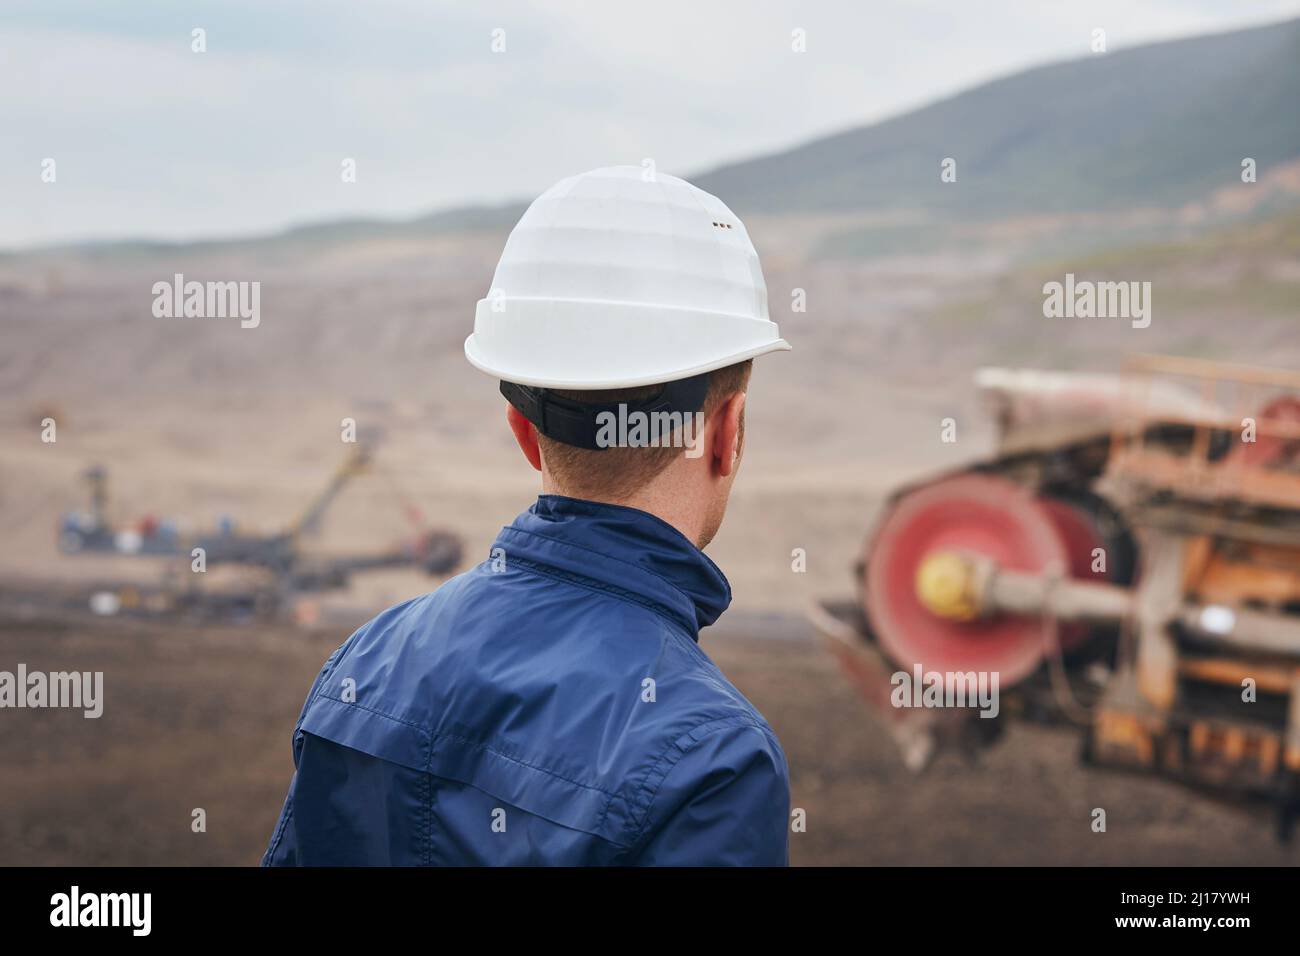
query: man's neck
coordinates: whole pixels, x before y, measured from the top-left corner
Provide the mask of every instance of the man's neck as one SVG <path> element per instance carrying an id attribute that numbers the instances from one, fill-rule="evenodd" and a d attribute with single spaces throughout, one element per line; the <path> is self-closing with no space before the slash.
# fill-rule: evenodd
<path id="1" fill-rule="evenodd" d="M 699 545 L 704 522 L 703 516 L 687 495 L 670 493 L 656 484 L 631 497 L 621 498 L 573 493 L 544 480 L 542 493 L 559 495 L 642 510 L 659 518 L 675 528 L 694 544 Z"/>

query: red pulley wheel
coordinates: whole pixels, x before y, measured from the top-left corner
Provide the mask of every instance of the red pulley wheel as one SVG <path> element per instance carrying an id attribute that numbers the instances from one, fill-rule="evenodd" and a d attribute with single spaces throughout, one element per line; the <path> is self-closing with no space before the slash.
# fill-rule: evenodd
<path id="1" fill-rule="evenodd" d="M 937 615 L 923 604 L 916 593 L 917 570 L 926 557 L 940 551 L 972 552 L 994 559 L 1001 567 L 1028 572 L 1043 572 L 1051 568 L 1069 569 L 1071 565 L 1061 534 L 1044 504 L 1028 491 L 1008 480 L 988 475 L 968 474 L 944 479 L 906 493 L 891 505 L 867 545 L 863 594 L 865 611 L 881 644 L 895 664 L 910 671 L 917 663 L 927 672 L 997 671 L 1002 686 L 1012 685 L 1035 671 L 1044 653 L 1043 626 L 1038 618 L 997 615 L 972 621 L 958 621 Z"/>
<path id="2" fill-rule="evenodd" d="M 1066 554 L 1066 569 L 1073 579 L 1107 581 L 1110 575 L 1093 572 L 1094 550 L 1105 547 L 1104 537 L 1091 515 L 1082 508 L 1063 500 L 1042 496 L 1038 501 L 1055 528 Z M 1081 644 L 1092 631 L 1086 623 L 1062 623 L 1058 629 L 1058 638 L 1061 648 L 1068 650 Z"/>
<path id="3" fill-rule="evenodd" d="M 1249 465 L 1255 467 L 1279 467 L 1300 457 L 1300 440 L 1279 435 L 1269 431 L 1268 424 L 1260 427 L 1254 443 L 1241 443 L 1241 453 Z M 1289 424 L 1300 424 L 1300 396 L 1284 395 L 1276 398 L 1265 405 L 1256 416 L 1258 420 L 1268 423 L 1283 422 Z"/>

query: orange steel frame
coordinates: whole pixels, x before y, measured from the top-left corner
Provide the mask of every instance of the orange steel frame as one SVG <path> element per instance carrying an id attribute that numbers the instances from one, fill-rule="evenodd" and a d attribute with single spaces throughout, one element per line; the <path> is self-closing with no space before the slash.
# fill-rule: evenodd
<path id="1" fill-rule="evenodd" d="M 1133 526 L 1142 537 L 1148 565 L 1170 561 L 1181 565 L 1181 574 L 1166 574 L 1163 585 L 1140 580 L 1138 590 L 1178 589 L 1206 604 L 1263 606 L 1281 613 L 1300 600 L 1300 536 L 1275 527 L 1277 513 L 1295 512 L 1300 519 L 1300 470 L 1257 467 L 1231 451 L 1216 461 L 1211 457 L 1213 431 L 1240 434 L 1245 416 L 1255 417 L 1256 435 L 1300 442 L 1300 421 L 1257 416 L 1266 395 L 1300 394 L 1300 373 L 1195 359 L 1139 356 L 1125 366 L 1140 399 L 1144 384 L 1162 376 L 1197 381 L 1207 407 L 1223 408 L 1222 392 L 1232 394 L 1231 412 L 1221 415 L 1151 416 L 1140 409 L 1113 430 L 1106 480 L 1117 484 Z M 1172 595 L 1160 594 L 1151 599 L 1158 610 L 1137 622 L 1137 635 L 1094 716 L 1089 750 L 1097 760 L 1191 775 L 1207 783 L 1243 782 L 1290 793 L 1287 812 L 1294 816 L 1297 777 L 1300 773 L 1300 666 L 1250 654 L 1192 655 L 1179 646 L 1157 608 Z M 1255 681 L 1258 691 L 1289 699 L 1284 728 L 1177 713 L 1181 687 L 1195 683 L 1240 687 L 1246 676 Z M 1149 427 L 1180 424 L 1193 428 L 1191 449 L 1180 454 L 1146 440 Z M 1174 500 L 1155 509 L 1152 499 L 1158 495 Z M 1232 519 L 1214 520 L 1231 503 Z M 1150 524 L 1158 510 L 1165 517 L 1158 527 Z M 1296 640 L 1300 644 L 1300 618 L 1296 619 Z"/>

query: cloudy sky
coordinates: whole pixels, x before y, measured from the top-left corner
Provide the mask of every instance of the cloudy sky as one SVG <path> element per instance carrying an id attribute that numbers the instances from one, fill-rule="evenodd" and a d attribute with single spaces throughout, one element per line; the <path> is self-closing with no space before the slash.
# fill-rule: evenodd
<path id="1" fill-rule="evenodd" d="M 1223 30 L 1300 15 L 1300 0 L 825 0 L 655 0 L 478 0 L 472 3 L 423 0 L 2 0 L 0 12 L 0 247 L 115 237 L 187 238 L 245 234 L 349 215 L 405 217 L 452 205 L 532 196 L 562 176 L 597 166 L 654 159 L 659 169 L 683 175 L 895 114 L 982 81 L 1041 63 L 1088 55 L 1093 28 L 1104 28 L 1110 51 L 1152 40 Z M 193 29 L 206 30 L 206 53 L 191 52 Z M 343 183 L 341 163 L 356 159 L 357 182 Z M 806 53 L 791 52 L 794 29 L 806 30 Z M 54 158 L 57 181 L 42 183 L 42 163 Z M 505 51 L 493 52 L 495 30 L 503 31 Z"/>

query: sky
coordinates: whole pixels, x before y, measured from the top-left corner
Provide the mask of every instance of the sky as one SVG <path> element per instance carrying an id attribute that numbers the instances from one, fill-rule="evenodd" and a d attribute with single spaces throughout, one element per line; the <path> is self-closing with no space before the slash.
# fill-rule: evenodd
<path id="1" fill-rule="evenodd" d="M 658 170 L 685 176 L 907 111 L 986 80 L 1049 62 L 1089 55 L 1094 29 L 1102 28 L 1110 52 L 1144 43 L 1300 16 L 1300 0 L 645 0 L 188 0 L 2 0 L 0 21 L 0 249 L 105 238 L 189 239 L 268 233 L 293 225 L 354 216 L 404 218 L 447 207 L 529 198 L 564 176 L 599 166 L 653 160 Z M 206 52 L 193 52 L 195 29 L 205 31 Z M 355 160 L 355 182 L 344 182 L 344 160 Z M 794 30 L 803 30 L 805 50 L 792 50 Z"/>

